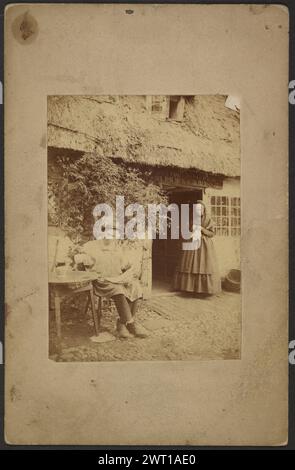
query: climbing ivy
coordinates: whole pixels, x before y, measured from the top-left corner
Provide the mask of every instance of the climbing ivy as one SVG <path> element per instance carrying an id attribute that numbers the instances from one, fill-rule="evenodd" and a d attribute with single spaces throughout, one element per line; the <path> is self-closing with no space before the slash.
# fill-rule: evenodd
<path id="1" fill-rule="evenodd" d="M 149 174 L 133 168 L 123 163 L 117 163 L 110 158 L 93 153 L 86 153 L 82 157 L 74 159 L 68 156 L 58 156 L 55 164 L 62 174 L 61 185 L 58 189 L 60 204 L 59 211 L 61 228 L 73 239 L 77 240 L 89 237 L 92 232 L 93 222 L 92 212 L 95 206 L 100 203 L 106 203 L 114 208 L 117 195 L 124 196 L 126 205 L 131 203 L 150 204 L 167 203 L 167 199 L 160 187 L 149 181 Z"/>

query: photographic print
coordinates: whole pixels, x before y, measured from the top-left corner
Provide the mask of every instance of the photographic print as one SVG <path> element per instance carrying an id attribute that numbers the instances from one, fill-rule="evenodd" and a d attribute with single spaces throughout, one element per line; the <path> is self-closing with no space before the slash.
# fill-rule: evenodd
<path id="1" fill-rule="evenodd" d="M 241 355 L 241 298 L 240 244 L 241 222 L 240 177 L 240 99 L 230 95 L 156 95 L 152 96 L 48 96 L 48 238 L 50 358 L 57 361 L 94 361 L 239 359 Z M 200 211 L 199 232 L 197 225 L 198 208 Z M 195 247 L 190 245 L 195 235 Z"/>

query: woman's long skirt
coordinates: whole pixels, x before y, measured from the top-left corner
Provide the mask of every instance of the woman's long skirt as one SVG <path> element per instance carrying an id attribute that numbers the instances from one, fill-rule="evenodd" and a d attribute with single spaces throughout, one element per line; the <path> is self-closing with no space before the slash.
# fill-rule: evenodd
<path id="1" fill-rule="evenodd" d="M 178 264 L 175 275 L 173 285 L 175 290 L 193 293 L 210 294 L 215 294 L 221 292 L 221 282 L 216 255 L 212 239 L 208 237 L 202 236 L 201 245 L 199 249 L 182 251 L 179 264 Z"/>

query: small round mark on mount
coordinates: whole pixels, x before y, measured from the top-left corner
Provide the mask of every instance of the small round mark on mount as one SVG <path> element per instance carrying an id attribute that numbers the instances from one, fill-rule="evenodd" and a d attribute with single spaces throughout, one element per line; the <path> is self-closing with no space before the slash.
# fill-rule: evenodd
<path id="1" fill-rule="evenodd" d="M 20 44 L 30 44 L 35 41 L 39 31 L 38 24 L 36 20 L 29 12 L 25 12 L 25 13 L 16 17 L 12 24 L 12 31 L 15 38 Z"/>

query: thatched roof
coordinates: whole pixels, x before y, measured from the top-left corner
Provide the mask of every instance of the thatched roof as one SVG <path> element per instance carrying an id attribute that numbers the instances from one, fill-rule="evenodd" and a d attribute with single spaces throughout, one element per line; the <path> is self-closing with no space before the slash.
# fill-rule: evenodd
<path id="1" fill-rule="evenodd" d="M 134 163 L 140 163 L 155 166 L 171 166 L 183 168 L 192 168 L 211 173 L 232 176 L 240 176 L 240 150 L 239 113 L 225 107 L 226 96 L 205 96 L 199 95 L 192 99 L 186 99 L 184 118 L 182 122 L 176 122 L 169 120 L 155 118 L 146 108 L 146 99 L 142 96 L 107 97 L 97 96 L 49 96 L 48 101 L 48 146 L 76 150 L 83 152 L 95 152 Z"/>

